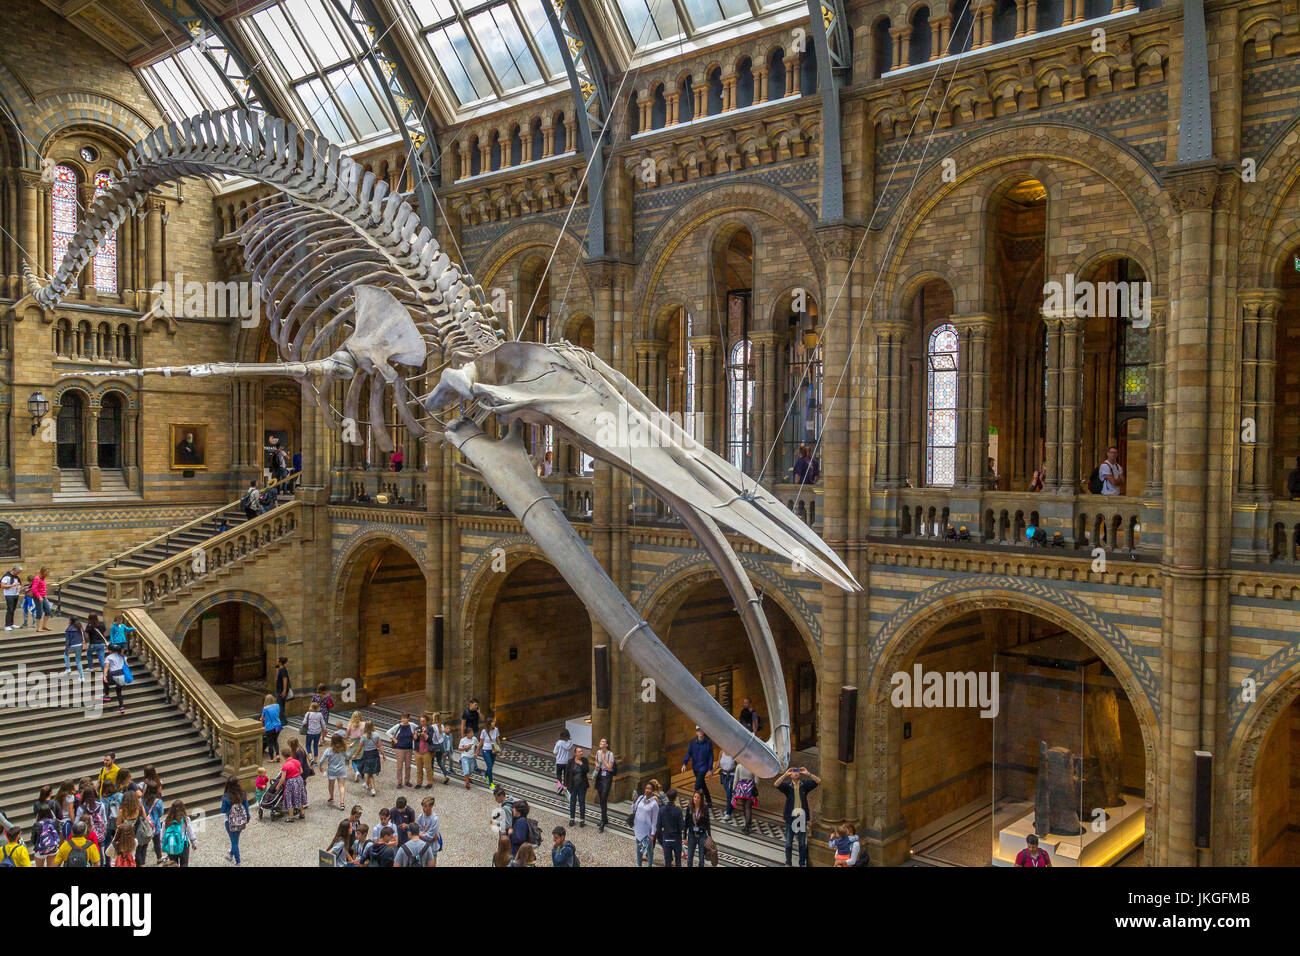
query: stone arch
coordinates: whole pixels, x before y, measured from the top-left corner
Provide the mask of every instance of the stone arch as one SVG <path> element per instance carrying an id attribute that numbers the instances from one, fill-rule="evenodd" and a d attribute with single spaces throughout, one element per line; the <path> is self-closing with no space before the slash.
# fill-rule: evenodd
<path id="1" fill-rule="evenodd" d="M 1281 211 L 1300 178 L 1300 116 L 1279 132 L 1261 152 L 1257 162 L 1255 183 L 1241 190 L 1241 246 L 1244 252 L 1241 273 L 1243 277 L 1255 275 L 1261 288 L 1275 287 L 1282 257 L 1297 238 L 1297 230 L 1288 222 L 1278 222 Z"/>
<path id="2" fill-rule="evenodd" d="M 908 259 L 911 242 L 932 209 L 954 190 L 989 171 L 1019 160 L 1029 160 L 1030 168 L 1049 159 L 1084 167 L 1113 185 L 1135 209 L 1138 220 L 1146 224 L 1153 262 L 1167 261 L 1169 249 L 1169 226 L 1174 220 L 1173 206 L 1150 163 L 1122 142 L 1105 133 L 1064 124 L 1036 123 L 971 136 L 945 157 L 937 158 L 919 173 L 904 201 L 890 206 L 886 222 L 895 221 L 899 235 L 885 270 L 887 285 L 883 301 L 893 301 L 892 290 Z M 953 183 L 943 181 L 944 159 L 953 159 L 960 174 Z M 1157 294 L 1161 294 L 1163 275 L 1158 271 L 1150 277 Z M 995 176 L 987 188 L 990 192 L 1003 177 Z M 1157 231 L 1156 223 L 1166 223 L 1164 232 Z M 906 184 L 895 187 L 902 192 Z"/>
<path id="3" fill-rule="evenodd" d="M 773 290 L 770 305 L 766 312 L 767 330 L 784 334 L 787 330 L 777 323 L 788 315 L 796 290 L 803 289 L 808 293 L 808 298 L 818 305 L 824 323 L 828 306 L 824 301 L 820 284 L 814 276 L 791 281 Z M 760 317 L 756 310 L 755 319 Z"/>
<path id="4" fill-rule="evenodd" d="M 334 684 L 344 676 L 354 676 L 361 687 L 361 641 L 356 641 L 352 647 L 345 640 L 345 624 L 348 607 L 358 608 L 363 578 L 357 571 L 364 562 L 379 555 L 389 547 L 395 547 L 406 553 L 416 564 L 424 578 L 427 591 L 431 577 L 425 556 L 426 549 L 402 527 L 365 525 L 336 547 L 331 576 L 332 591 L 334 595 L 333 614 L 333 648 L 322 648 L 330 663 L 329 683 Z"/>
<path id="5" fill-rule="evenodd" d="M 289 639 L 289 627 L 283 615 L 273 601 L 261 593 L 240 589 L 226 589 L 207 594 L 196 600 L 179 618 L 170 635 L 172 642 L 179 648 L 186 634 L 204 612 L 219 604 L 229 602 L 245 603 L 263 612 L 272 623 L 273 633 L 273 644 L 278 648 L 286 647 Z"/>
<path id="6" fill-rule="evenodd" d="M 1144 274 L 1149 276 L 1153 274 L 1153 264 L 1150 250 L 1126 238 L 1121 238 L 1090 243 L 1074 257 L 1067 271 L 1076 276 L 1085 276 L 1107 262 L 1127 257 L 1138 263 Z"/>
<path id="7" fill-rule="evenodd" d="M 661 638 L 683 598 L 700 585 L 720 579 L 717 569 L 705 553 L 698 552 L 680 557 L 663 568 L 643 589 L 635 605 L 638 612 Z M 759 595 L 772 597 L 773 601 L 797 627 L 814 662 L 820 662 L 822 639 L 819 609 L 812 607 L 791 583 L 776 571 L 769 562 L 744 552 L 736 554 Z"/>
<path id="8" fill-rule="evenodd" d="M 100 93 L 78 90 L 54 90 L 42 94 L 34 104 L 30 114 L 30 132 L 35 141 L 40 142 L 42 156 L 48 152 L 51 140 L 72 128 L 101 131 L 121 143 L 132 144 L 141 141 L 155 129 L 160 121 L 150 120 L 118 99 Z"/>
<path id="9" fill-rule="evenodd" d="M 812 264 L 814 275 L 825 276 L 825 262 L 821 247 L 813 230 L 813 220 L 806 206 L 787 190 L 752 181 L 747 181 L 705 191 L 684 203 L 657 227 L 639 260 L 641 264 L 630 302 L 641 303 L 633 325 L 647 338 L 652 332 L 647 306 L 651 290 L 657 288 L 664 273 L 669 267 L 672 254 L 698 227 L 715 219 L 735 218 L 740 213 L 760 214 L 778 220 L 795 233 Z"/>
<path id="10" fill-rule="evenodd" d="M 931 281 L 938 281 L 945 284 L 954 297 L 954 303 L 960 301 L 958 297 L 959 290 L 965 287 L 946 264 L 936 259 L 926 259 L 914 263 L 906 276 L 898 283 L 897 292 L 890 305 L 890 315 L 904 316 L 908 305 L 920 290 Z M 971 278 L 967 284 L 976 280 Z"/>
<path id="11" fill-rule="evenodd" d="M 533 223 L 508 231 L 485 249 L 478 258 L 482 266 L 478 273 L 478 280 L 486 288 L 497 276 L 500 270 L 513 258 L 534 247 L 541 247 L 545 258 L 549 259 L 551 250 L 555 248 L 557 235 L 560 239 L 560 250 L 572 256 L 580 263 L 585 256 L 585 248 L 579 238 L 571 231 L 567 229 L 561 234 L 554 225 L 546 223 Z M 590 282 L 584 267 L 580 264 L 577 271 L 590 290 Z"/>
<path id="12" fill-rule="evenodd" d="M 1142 734 L 1145 764 L 1146 846 L 1150 852 L 1159 829 L 1154 815 L 1159 804 L 1157 764 L 1160 733 L 1158 678 L 1143 656 L 1118 627 L 1072 593 L 1039 580 L 997 575 L 978 575 L 945 580 L 920 591 L 893 613 L 872 639 L 866 654 L 867 683 L 865 740 L 871 741 L 877 758 L 867 767 L 869 802 L 866 824 L 877 833 L 893 823 L 898 814 L 890 811 L 900 797 L 890 773 L 890 756 L 901 735 L 891 725 L 898 712 L 889 703 L 891 676 L 941 628 L 977 610 L 1007 610 L 1021 612 L 1053 623 L 1070 633 L 1097 654 L 1114 675 L 1133 708 Z"/>
<path id="13" fill-rule="evenodd" d="M 503 586 L 517 568 L 530 561 L 537 561 L 554 568 L 553 562 L 536 544 L 528 534 L 499 536 L 483 551 L 461 578 L 459 623 L 462 659 L 460 678 L 460 693 L 464 700 L 476 695 L 485 701 L 491 699 L 489 694 L 492 614 Z"/>
<path id="14" fill-rule="evenodd" d="M 1248 707 L 1241 703 L 1239 695 L 1235 695 L 1229 711 L 1230 741 L 1228 763 L 1232 774 L 1231 857 L 1221 863 L 1236 866 L 1254 866 L 1253 828 L 1256 798 L 1255 784 L 1256 764 L 1265 741 L 1279 718 L 1300 696 L 1300 657 L 1293 646 L 1277 654 L 1252 675 L 1261 683 L 1257 674 L 1276 674 L 1266 685 L 1270 690 Z M 1279 657 L 1290 665 L 1278 667 Z"/>

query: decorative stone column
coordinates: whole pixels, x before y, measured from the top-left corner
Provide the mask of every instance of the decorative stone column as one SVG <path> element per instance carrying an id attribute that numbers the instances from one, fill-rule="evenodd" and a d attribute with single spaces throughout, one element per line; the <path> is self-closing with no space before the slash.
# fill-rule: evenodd
<path id="1" fill-rule="evenodd" d="M 717 359 L 722 347 L 721 340 L 715 336 L 692 336 L 688 341 L 688 346 L 695 352 L 697 397 L 695 403 L 696 430 L 695 439 L 707 448 L 718 452 L 720 446 L 718 431 L 715 426 L 717 394 Z"/>
<path id="2" fill-rule="evenodd" d="M 951 17 L 944 16 L 931 19 L 930 23 L 931 39 L 931 51 L 930 60 L 939 59 L 947 55 L 947 41 L 951 24 Z"/>
<path id="3" fill-rule="evenodd" d="M 1203 854 L 1195 848 L 1195 751 L 1213 750 L 1214 714 L 1202 708 L 1220 709 L 1221 696 L 1207 697 L 1207 676 L 1220 666 L 1218 611 L 1207 606 L 1207 590 L 1218 587 L 1207 572 L 1210 543 L 1207 539 L 1211 477 L 1222 452 L 1213 447 L 1210 431 L 1211 403 L 1224 400 L 1213 388 L 1211 282 L 1215 271 L 1214 204 L 1218 166 L 1212 159 L 1168 171 L 1169 196 L 1177 213 L 1169 228 L 1174 265 L 1170 287 L 1174 294 L 1166 336 L 1166 364 L 1170 374 L 1166 428 L 1178 439 L 1165 447 L 1164 513 L 1169 516 L 1164 533 L 1161 660 L 1166 676 L 1161 689 L 1161 722 L 1167 724 L 1160 767 L 1156 866 L 1192 866 L 1201 862 Z M 1220 687 L 1226 675 L 1218 674 Z"/>
<path id="4" fill-rule="evenodd" d="M 904 454 L 907 398 L 904 394 L 909 323 L 902 319 L 882 319 L 872 324 L 875 355 L 876 383 L 875 416 L 876 420 L 874 485 L 879 488 L 902 488 L 908 470 L 904 464 Z"/>
<path id="5" fill-rule="evenodd" d="M 1028 0 L 1016 0 L 1016 29 L 1015 38 L 1020 38 L 1026 35 L 1029 31 L 1027 25 L 1027 9 L 1029 5 Z"/>
<path id="6" fill-rule="evenodd" d="M 1082 319 L 1072 314 L 1072 305 L 1069 314 L 1058 314 L 1046 311 L 1042 313 L 1047 332 L 1046 456 L 1049 474 L 1049 485 L 1056 494 L 1076 494 L 1079 489 L 1078 443 L 1082 398 L 1081 392 L 1082 354 Z"/>
<path id="7" fill-rule="evenodd" d="M 666 96 L 666 103 L 665 126 L 672 126 L 679 124 L 680 111 L 679 107 L 680 99 L 680 91 L 676 91 Z"/>
<path id="8" fill-rule="evenodd" d="M 553 122 L 543 127 L 543 158 L 548 158 L 554 155 L 554 127 Z"/>
<path id="9" fill-rule="evenodd" d="M 1163 299 L 1151 302 L 1151 323 L 1148 336 L 1148 353 L 1149 357 L 1148 374 L 1148 479 L 1144 492 L 1145 498 L 1157 501 L 1163 499 L 1163 454 L 1165 423 L 1165 332 L 1169 309 L 1167 300 Z"/>
<path id="10" fill-rule="evenodd" d="M 1272 456 L 1275 398 L 1277 316 L 1283 296 L 1278 290 L 1262 290 L 1240 294 L 1239 299 L 1242 322 L 1241 422 L 1237 428 L 1238 434 L 1245 427 L 1244 419 L 1252 419 L 1255 426 L 1255 443 L 1239 442 L 1238 474 L 1236 492 L 1238 496 L 1257 501 L 1270 501 L 1273 496 L 1273 469 Z"/>
<path id="11" fill-rule="evenodd" d="M 778 338 L 774 332 L 751 334 L 751 361 L 754 372 L 755 400 L 751 415 L 753 477 L 761 482 L 770 474 L 770 481 L 781 481 L 784 465 L 774 447 L 778 417 L 777 412 L 777 366 L 776 357 Z"/>
<path id="12" fill-rule="evenodd" d="M 894 46 L 894 55 L 892 59 L 895 69 L 903 68 L 910 65 L 910 43 L 911 29 L 910 25 L 891 32 Z"/>

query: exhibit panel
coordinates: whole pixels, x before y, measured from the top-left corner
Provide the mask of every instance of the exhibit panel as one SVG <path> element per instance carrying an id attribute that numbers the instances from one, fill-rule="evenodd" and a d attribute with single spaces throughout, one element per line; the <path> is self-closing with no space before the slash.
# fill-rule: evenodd
<path id="1" fill-rule="evenodd" d="M 994 659 L 1002 695 L 993 735 L 992 865 L 1013 866 L 1032 836 L 1054 866 L 1105 866 L 1114 864 L 1142 844 L 1145 832 L 1144 758 L 1136 715 L 1114 675 L 1090 648 L 1072 635 L 1062 633 L 1001 650 Z"/>

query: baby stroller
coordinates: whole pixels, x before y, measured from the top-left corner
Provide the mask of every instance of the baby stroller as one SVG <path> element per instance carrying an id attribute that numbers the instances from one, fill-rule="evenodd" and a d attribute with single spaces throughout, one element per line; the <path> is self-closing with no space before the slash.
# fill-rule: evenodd
<path id="1" fill-rule="evenodd" d="M 264 812 L 270 812 L 272 821 L 285 815 L 281 807 L 284 797 L 284 776 L 282 772 L 277 774 L 262 796 L 258 804 L 258 816 L 259 820 L 263 819 Z"/>

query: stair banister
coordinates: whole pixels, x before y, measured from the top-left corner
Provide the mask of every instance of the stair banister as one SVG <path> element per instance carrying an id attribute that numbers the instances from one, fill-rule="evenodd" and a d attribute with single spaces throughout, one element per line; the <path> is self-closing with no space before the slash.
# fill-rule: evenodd
<path id="1" fill-rule="evenodd" d="M 145 610 L 137 607 L 119 607 L 111 610 L 122 615 L 130 626 L 135 628 L 132 640 L 172 701 L 185 708 L 187 716 L 205 734 L 210 750 L 221 760 L 223 776 L 237 776 L 246 790 L 252 785 L 261 756 L 262 726 L 256 719 L 237 717 Z"/>
<path id="2" fill-rule="evenodd" d="M 239 505 L 243 497 L 242 496 L 188 522 L 152 538 L 121 553 L 101 561 L 87 568 L 75 572 L 59 581 L 55 588 L 55 614 L 62 614 L 62 594 L 64 586 L 96 572 L 111 567 L 116 567 L 121 560 L 146 549 L 160 542 L 164 542 L 165 556 L 170 553 L 170 537 L 209 521 Z M 294 480 L 301 475 L 301 471 L 290 473 L 283 478 L 269 482 L 263 491 L 273 488 Z"/>

